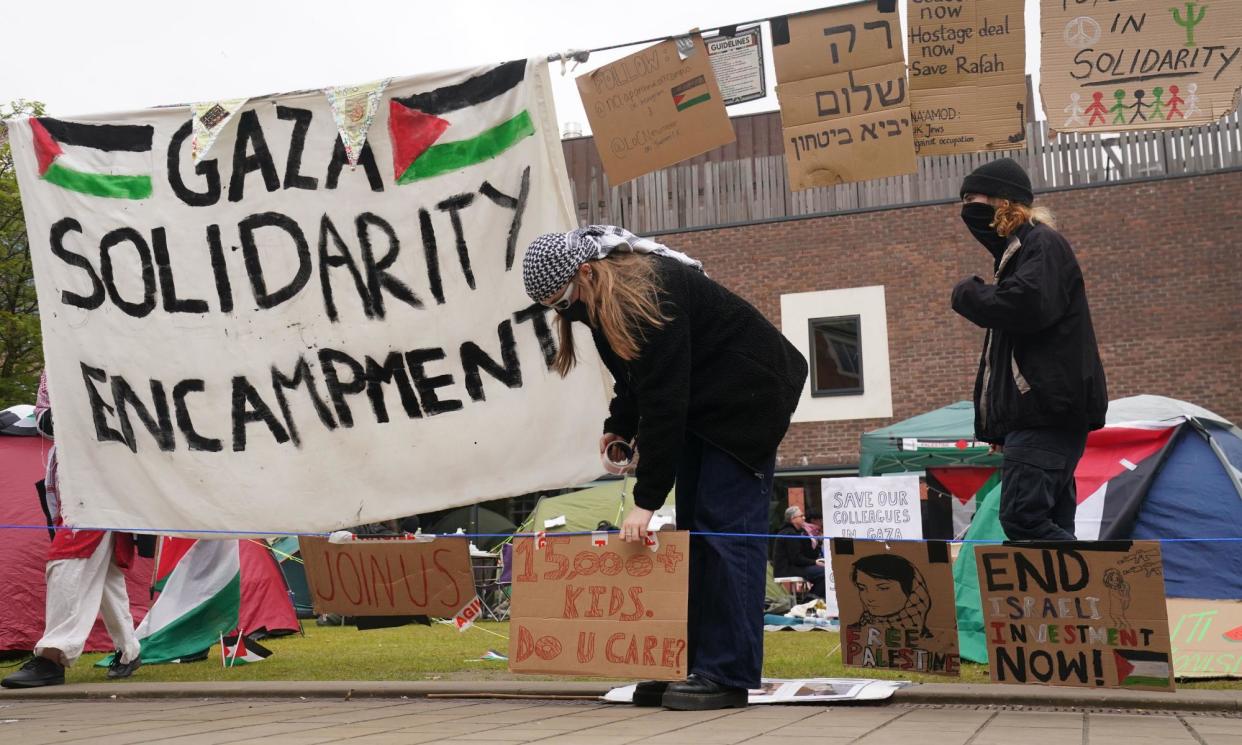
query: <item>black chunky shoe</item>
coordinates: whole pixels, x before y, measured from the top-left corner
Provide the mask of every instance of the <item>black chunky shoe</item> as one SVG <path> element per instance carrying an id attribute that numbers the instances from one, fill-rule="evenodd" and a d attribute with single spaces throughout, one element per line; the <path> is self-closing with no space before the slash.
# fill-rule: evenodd
<path id="1" fill-rule="evenodd" d="M 632 702 L 635 706 L 646 707 L 656 707 L 662 705 L 664 694 L 670 685 L 670 681 L 644 681 L 637 684 L 633 695 Z"/>
<path id="2" fill-rule="evenodd" d="M 729 708 L 745 708 L 748 703 L 748 691 L 744 689 L 727 687 L 702 677 L 693 674 L 685 681 L 670 684 L 664 694 L 661 704 L 666 708 L 676 710 L 696 711 Z"/>
<path id="3" fill-rule="evenodd" d="M 16 672 L 6 677 L 0 682 L 0 686 L 13 689 L 18 688 L 32 688 L 64 684 L 65 680 L 64 673 L 65 668 L 55 661 L 39 656 L 35 656 L 28 661 Z"/>

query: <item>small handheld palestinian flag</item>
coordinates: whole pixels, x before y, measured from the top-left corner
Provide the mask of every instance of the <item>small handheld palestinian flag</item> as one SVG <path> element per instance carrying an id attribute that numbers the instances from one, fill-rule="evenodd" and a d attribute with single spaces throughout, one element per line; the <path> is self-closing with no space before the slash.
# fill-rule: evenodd
<path id="1" fill-rule="evenodd" d="M 153 127 L 148 125 L 88 124 L 64 121 L 46 117 L 30 119 L 34 148 L 40 178 L 65 189 L 92 196 L 128 199 L 146 199 L 152 195 L 151 158 Z"/>
<path id="2" fill-rule="evenodd" d="M 222 659 L 224 667 L 232 667 L 237 665 L 254 663 L 262 661 L 273 653 L 261 645 L 256 641 L 239 634 L 234 634 L 222 637 Z"/>
<path id="3" fill-rule="evenodd" d="M 527 64 L 524 59 L 506 63 L 459 83 L 402 98 L 392 98 L 389 103 L 389 125 L 396 183 L 402 185 L 463 169 L 497 157 L 536 132 L 530 112 L 515 102 L 522 89 Z"/>

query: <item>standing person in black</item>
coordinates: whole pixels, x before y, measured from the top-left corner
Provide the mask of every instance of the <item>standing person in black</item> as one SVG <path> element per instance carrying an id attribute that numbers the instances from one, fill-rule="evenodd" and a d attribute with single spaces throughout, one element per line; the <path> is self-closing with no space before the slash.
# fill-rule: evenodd
<path id="1" fill-rule="evenodd" d="M 766 537 L 746 538 L 705 535 L 701 533 L 766 534 L 776 452 L 800 397 L 808 371 L 806 360 L 757 309 L 706 276 L 699 261 L 614 226 L 592 226 L 564 233 L 542 235 L 529 246 L 522 263 L 527 295 L 559 311 L 559 346 L 554 367 L 564 376 L 576 364 L 572 323 L 586 323 L 599 353 L 615 380 L 614 395 L 599 446 L 606 468 L 617 473 L 615 451 L 627 444 L 635 453 L 634 508 L 619 527 L 624 541 L 642 541 L 652 516 L 676 483 L 677 528 L 692 531 L 689 570 L 687 680 L 670 684 L 650 681 L 638 685 L 634 704 L 692 710 L 746 706 L 748 689 L 760 686 L 763 654 L 762 617 L 766 581 Z"/>
<path id="2" fill-rule="evenodd" d="M 805 516 L 798 506 L 790 506 L 785 512 L 785 522 L 777 533 L 778 536 L 800 536 L 803 540 L 791 538 L 777 538 L 773 547 L 773 569 L 775 577 L 801 577 L 811 584 L 810 593 L 820 599 L 824 599 L 826 584 L 824 558 L 815 541 L 805 530 Z"/>
<path id="3" fill-rule="evenodd" d="M 976 276 L 960 281 L 952 291 L 952 309 L 986 331 L 974 392 L 976 437 L 1003 451 L 1000 521 L 1009 540 L 1073 540 L 1076 505 L 1074 470 L 1084 450 L 1087 433 L 1104 425 L 1108 396 L 1080 267 L 1068 241 L 1054 229 L 1050 213 L 1034 204 L 1029 176 L 1014 159 L 1002 158 L 981 166 L 965 178 L 961 187 L 962 217 L 970 231 L 995 259 L 992 284 Z"/>

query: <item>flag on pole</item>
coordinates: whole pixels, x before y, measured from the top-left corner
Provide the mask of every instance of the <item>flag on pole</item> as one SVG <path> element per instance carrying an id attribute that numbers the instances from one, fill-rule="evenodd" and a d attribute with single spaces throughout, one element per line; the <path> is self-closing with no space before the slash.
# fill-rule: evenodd
<path id="1" fill-rule="evenodd" d="M 229 667 L 260 662 L 271 656 L 272 652 L 255 641 L 239 633 L 223 636 L 221 643 L 222 660 L 225 667 Z"/>

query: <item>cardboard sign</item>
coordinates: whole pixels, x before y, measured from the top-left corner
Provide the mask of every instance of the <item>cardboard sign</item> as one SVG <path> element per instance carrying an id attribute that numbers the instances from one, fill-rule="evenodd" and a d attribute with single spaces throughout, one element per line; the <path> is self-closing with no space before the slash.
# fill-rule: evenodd
<path id="1" fill-rule="evenodd" d="M 476 598 L 474 581 L 466 541 L 458 539 L 442 539 L 429 542 L 406 540 L 367 539 L 345 544 L 335 544 L 319 537 L 301 537 L 299 542 L 316 614 L 337 613 L 343 615 L 426 615 L 436 617 L 453 618 Z"/>
<path id="2" fill-rule="evenodd" d="M 992 682 L 1100 688 L 1174 690 L 1174 681 L 1160 547 L 1155 541 L 1109 541 L 977 547 L 976 558 Z"/>
<path id="3" fill-rule="evenodd" d="M 665 41 L 578 77 L 577 85 L 609 183 L 614 186 L 734 141 L 735 135 L 702 38 L 693 34 L 693 52 L 682 60 L 674 40 Z"/>
<path id="4" fill-rule="evenodd" d="M 1174 671 L 1177 678 L 1201 678 L 1242 677 L 1242 600 L 1210 600 L 1170 598 L 1167 600 Z"/>
<path id="5" fill-rule="evenodd" d="M 1211 122 L 1232 111 L 1236 105 L 1235 97 L 1242 84 L 1242 3 L 1187 0 L 1112 0 L 1106 3 L 1083 0 L 1045 0 L 1041 5 L 1042 58 L 1041 92 L 1050 128 L 1062 131 L 1108 131 L 1171 128 Z"/>
<path id="6" fill-rule="evenodd" d="M 601 365 L 584 329 L 584 366 L 563 379 L 549 368 L 556 345 L 555 313 L 527 297 L 521 271 L 523 251 L 536 236 L 576 225 L 545 59 L 392 79 L 384 88 L 364 141 L 359 127 L 350 138 L 359 159 L 353 167 L 331 102 L 321 90 L 214 103 L 201 114 L 217 126 L 208 156 L 192 162 L 193 110 L 185 105 L 70 119 L 42 117 L 7 121 L 30 244 L 50 391 L 54 391 L 61 462 L 62 507 L 68 525 L 193 531 L 323 532 L 589 480 L 599 474 L 599 456 L 590 443 L 608 405 Z M 547 412 L 547 435 L 529 438 L 531 412 Z M 371 102 L 367 93 L 357 114 L 365 121 Z"/>
<path id="7" fill-rule="evenodd" d="M 856 541 L 852 539 L 833 538 L 832 543 L 833 568 L 838 580 L 837 598 L 842 632 L 842 655 L 845 665 L 954 676 L 961 674 L 951 561 L 947 543 L 941 541 L 915 542 Z"/>
<path id="8" fill-rule="evenodd" d="M 1025 140 L 1026 109 L 1024 0 L 909 0 L 910 99 L 916 152 L 920 155 L 944 155 L 1021 147 Z"/>
<path id="9" fill-rule="evenodd" d="M 917 474 L 896 474 L 887 476 L 865 477 L 825 478 L 821 482 L 825 534 L 831 537 L 882 539 L 919 539 L 923 537 L 919 478 Z"/>
<path id="10" fill-rule="evenodd" d="M 720 35 L 704 38 L 710 62 L 726 106 L 742 103 L 763 98 L 766 94 L 762 34 L 759 25 L 739 30 L 732 36 Z"/>
<path id="11" fill-rule="evenodd" d="M 792 16 L 772 19 L 773 43 L 786 158 L 791 189 L 798 190 L 911 173 L 917 170 L 900 26 L 897 15 L 879 13 L 872 1 Z"/>
<path id="12" fill-rule="evenodd" d="M 652 545 L 623 542 L 615 537 L 604 546 L 596 546 L 590 536 L 547 535 L 541 549 L 532 538 L 515 538 L 509 653 L 511 671 L 627 678 L 678 680 L 687 675 L 686 636 L 689 542 L 687 532 L 662 532 Z"/>

